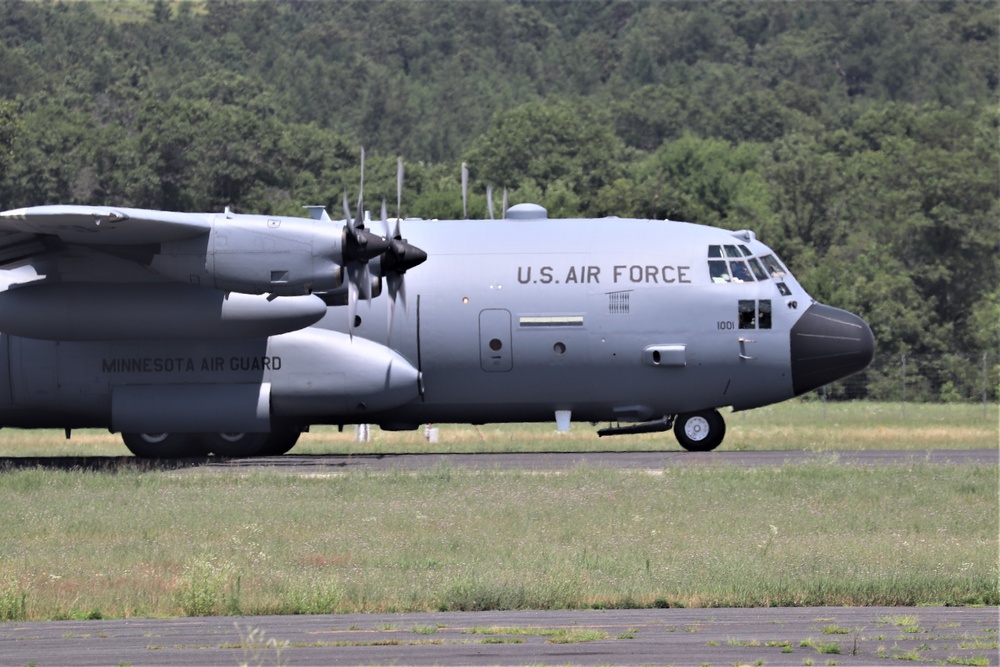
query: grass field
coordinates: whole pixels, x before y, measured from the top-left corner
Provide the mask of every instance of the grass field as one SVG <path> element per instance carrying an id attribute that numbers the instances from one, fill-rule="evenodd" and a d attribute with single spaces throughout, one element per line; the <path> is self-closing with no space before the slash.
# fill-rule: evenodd
<path id="1" fill-rule="evenodd" d="M 557 474 L 439 468 L 417 473 L 355 473 L 312 478 L 271 472 L 220 474 L 201 470 L 97 473 L 35 469 L 0 473 L 0 620 L 234 614 L 671 606 L 998 604 L 998 470 L 991 466 L 934 466 L 922 464 L 870 468 L 813 462 L 774 469 L 721 467 L 667 469 L 655 474 L 587 467 Z"/>
<path id="2" fill-rule="evenodd" d="M 795 400 L 746 412 L 726 413 L 727 436 L 719 451 L 769 449 L 847 450 L 868 449 L 961 449 L 998 447 L 1000 415 L 997 405 L 955 404 L 912 404 L 861 402 L 829 403 L 826 407 L 820 402 Z M 407 432 L 382 432 L 373 426 L 371 442 L 355 443 L 354 427 L 347 427 L 342 434 L 333 427 L 314 427 L 291 452 L 295 454 L 396 452 L 458 452 L 635 450 L 680 449 L 672 433 L 598 438 L 595 428 L 585 423 L 574 423 L 569 433 L 557 433 L 554 423 L 470 426 L 443 424 L 439 427 L 439 443 L 428 444 L 422 430 Z M 117 456 L 130 454 L 117 435 L 95 429 L 74 431 L 69 441 L 61 430 L 0 430 L 0 456 L 70 456 L 81 455 Z"/>
<path id="3" fill-rule="evenodd" d="M 750 470 L 727 467 L 669 469 L 653 474 L 587 467 L 557 474 L 439 468 L 419 473 L 363 473 L 312 478 L 269 472 L 218 474 L 202 470 L 90 472 L 35 469 L 0 473 L 0 619 L 20 619 L 427 610 L 679 606 L 998 604 L 998 470 L 994 467 L 913 465 L 865 468 L 829 462 Z M 877 404 L 794 402 L 727 416 L 729 432 L 722 449 L 889 449 L 982 448 L 997 447 L 997 406 L 924 405 Z M 598 439 L 590 425 L 576 423 L 567 435 L 544 425 L 440 426 L 440 442 L 429 445 L 422 432 L 386 433 L 373 429 L 371 443 L 355 443 L 353 429 L 318 428 L 305 435 L 292 453 L 440 452 L 679 449 L 671 434 Z M 76 432 L 68 442 L 60 431 L 0 431 L 0 456 L 126 455 L 118 436 L 95 430 Z"/>

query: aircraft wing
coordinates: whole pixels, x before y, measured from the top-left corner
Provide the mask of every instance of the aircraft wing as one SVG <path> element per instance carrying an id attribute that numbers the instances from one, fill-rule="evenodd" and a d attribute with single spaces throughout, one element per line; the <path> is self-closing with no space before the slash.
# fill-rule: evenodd
<path id="1" fill-rule="evenodd" d="M 44 237 L 56 237 L 65 244 L 100 245 L 148 245 L 191 238 L 210 232 L 214 215 L 201 213 L 185 213 L 118 207 L 71 205 L 47 205 L 10 210 L 0 213 L 0 263 L 10 261 L 9 255 L 23 255 L 23 251 Z"/>

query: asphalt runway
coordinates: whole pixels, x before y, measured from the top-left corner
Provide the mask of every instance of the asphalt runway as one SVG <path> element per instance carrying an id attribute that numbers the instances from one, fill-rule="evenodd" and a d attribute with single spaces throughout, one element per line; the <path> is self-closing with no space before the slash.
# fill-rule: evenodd
<path id="1" fill-rule="evenodd" d="M 829 608 L 677 609 L 538 612 L 461 612 L 361 615 L 276 616 L 245 618 L 197 618 L 0 624 L 0 666 L 51 666 L 167 665 L 176 666 L 293 665 L 754 665 L 778 666 L 895 664 L 915 660 L 923 664 L 997 664 L 998 608 Z"/>
<path id="2" fill-rule="evenodd" d="M 534 471 L 552 471 L 586 465 L 655 471 L 677 466 L 697 466 L 774 467 L 815 461 L 849 465 L 902 465 L 918 463 L 1000 465 L 1000 448 L 961 450 L 836 450 L 816 452 L 791 450 L 693 452 L 670 450 L 627 452 L 614 451 L 576 452 L 492 453 L 460 454 L 432 452 L 413 454 L 309 455 L 287 455 L 276 457 L 236 458 L 198 457 L 173 460 L 144 460 L 129 456 L 113 457 L 97 456 L 75 457 L 0 457 L 0 470 L 34 468 L 67 470 L 72 469 L 111 471 L 130 469 L 153 470 L 204 470 L 222 472 L 237 469 L 263 469 L 316 474 L 366 470 L 418 470 L 444 466 L 460 467 L 476 470 L 515 469 Z"/>

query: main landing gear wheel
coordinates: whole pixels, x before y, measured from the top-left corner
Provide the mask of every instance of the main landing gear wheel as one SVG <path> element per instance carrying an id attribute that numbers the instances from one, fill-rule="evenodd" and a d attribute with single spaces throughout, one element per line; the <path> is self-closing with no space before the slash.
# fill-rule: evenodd
<path id="1" fill-rule="evenodd" d="M 257 456 L 265 446 L 270 434 L 266 433 L 207 433 L 200 436 L 203 446 L 204 452 L 226 457 L 250 457 Z"/>
<path id="2" fill-rule="evenodd" d="M 195 456 L 201 454 L 197 439 L 188 434 L 176 433 L 122 433 L 121 436 L 125 445 L 136 457 L 169 459 Z"/>
<path id="3" fill-rule="evenodd" d="M 689 451 L 709 451 L 715 449 L 723 441 L 726 429 L 724 420 L 718 411 L 714 409 L 678 415 L 674 424 L 674 433 L 681 446 Z"/>
<path id="4" fill-rule="evenodd" d="M 297 442 L 301 434 L 300 430 L 296 428 L 273 430 L 267 437 L 266 442 L 256 456 L 279 456 L 284 454 L 291 450 Z"/>

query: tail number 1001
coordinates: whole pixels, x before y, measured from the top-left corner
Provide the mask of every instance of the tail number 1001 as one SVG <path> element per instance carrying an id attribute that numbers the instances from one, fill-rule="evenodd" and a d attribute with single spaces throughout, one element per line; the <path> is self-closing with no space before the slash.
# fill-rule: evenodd
<path id="1" fill-rule="evenodd" d="M 717 329 L 725 331 L 726 330 L 735 330 L 735 321 L 717 321 Z"/>

